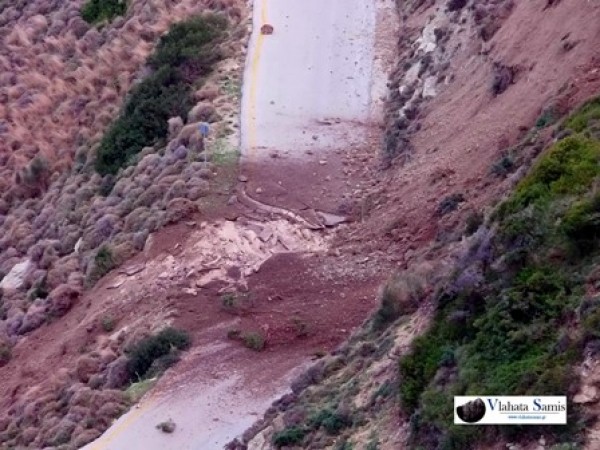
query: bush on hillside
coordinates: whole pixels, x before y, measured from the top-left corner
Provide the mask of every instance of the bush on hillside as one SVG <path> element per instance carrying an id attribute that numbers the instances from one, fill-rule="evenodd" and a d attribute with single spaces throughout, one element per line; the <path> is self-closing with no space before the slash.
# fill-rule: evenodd
<path id="1" fill-rule="evenodd" d="M 114 17 L 124 15 L 126 11 L 127 7 L 125 0 L 88 0 L 83 6 L 81 10 L 81 17 L 87 22 L 91 24 L 101 22 L 105 20 L 112 20 Z"/>
<path id="2" fill-rule="evenodd" d="M 164 329 L 155 335 L 150 336 L 142 340 L 131 348 L 128 352 L 128 370 L 131 381 L 145 378 L 156 361 L 161 359 L 165 360 L 174 361 L 171 355 L 176 354 L 178 351 L 187 349 L 190 345 L 191 341 L 187 333 L 184 331 L 169 327 Z"/>
<path id="3" fill-rule="evenodd" d="M 116 266 L 116 261 L 110 246 L 106 245 L 102 245 L 98 250 L 88 269 L 86 283 L 91 287 L 106 274 Z"/>
<path id="4" fill-rule="evenodd" d="M 375 315 L 373 321 L 373 328 L 377 330 L 385 327 L 403 315 L 412 314 L 418 307 L 419 301 L 423 293 L 422 281 L 408 274 L 401 275 L 395 275 L 390 278 L 383 288 L 380 295 L 380 306 Z"/>
<path id="5" fill-rule="evenodd" d="M 468 263 L 468 267 L 458 265 L 456 274 L 438 296 L 436 315 L 428 331 L 413 341 L 411 351 L 401 358 L 399 365 L 400 379 L 399 389 L 403 408 L 412 415 L 412 444 L 429 448 L 464 448 L 490 433 L 452 425 L 453 395 L 494 395 L 502 391 L 515 395 L 562 395 L 576 391 L 579 377 L 573 371 L 581 359 L 585 344 L 597 339 L 600 320 L 600 304 L 584 298 L 585 288 L 581 274 L 589 272 L 599 254 L 600 197 L 595 186 L 600 182 L 600 141 L 586 134 L 599 102 L 593 101 L 565 121 L 566 126 L 574 129 L 576 133 L 554 144 L 541 158 L 511 196 L 491 218 L 491 226 L 498 231 L 489 238 L 490 261 L 485 263 L 479 258 L 460 258 Z M 577 438 L 578 417 L 574 409 L 565 428 L 545 428 L 544 433 L 552 441 Z M 481 272 L 480 282 L 462 287 L 458 280 L 472 269 Z M 517 440 L 528 432 L 523 428 L 500 428 L 493 430 L 497 433 L 511 433 L 509 440 Z M 583 318 L 579 329 L 574 327 L 577 310 Z"/>
<path id="6" fill-rule="evenodd" d="M 10 361 L 12 353 L 11 348 L 9 344 L 4 342 L 0 342 L 0 367 L 4 366 L 5 365 Z"/>
<path id="7" fill-rule="evenodd" d="M 174 25 L 166 35 L 162 37 L 155 52 L 149 59 L 150 66 L 154 69 L 154 73 L 146 78 L 134 89 L 118 117 L 103 138 L 97 153 L 96 169 L 101 175 L 116 174 L 119 169 L 131 163 L 136 155 L 145 147 L 151 147 L 159 141 L 167 138 L 169 130 L 168 120 L 173 117 L 184 117 L 193 104 L 191 87 L 198 79 L 207 75 L 222 57 L 218 44 L 227 26 L 227 21 L 220 16 L 209 15 L 192 18 L 185 22 Z"/>
<path id="8" fill-rule="evenodd" d="M 273 445 L 278 448 L 284 447 L 288 447 L 301 444 L 304 438 L 307 433 L 304 429 L 296 426 L 291 426 L 293 427 L 288 427 L 281 431 L 274 434 L 273 439 Z"/>
<path id="9" fill-rule="evenodd" d="M 213 66 L 221 57 L 220 53 L 215 49 L 214 44 L 221 36 L 227 25 L 225 17 L 214 15 L 195 17 L 183 22 L 173 25 L 168 33 L 161 38 L 155 52 L 149 59 L 149 64 L 156 69 L 163 67 L 185 67 L 194 70 L 195 75 L 203 76 L 210 72 Z"/>

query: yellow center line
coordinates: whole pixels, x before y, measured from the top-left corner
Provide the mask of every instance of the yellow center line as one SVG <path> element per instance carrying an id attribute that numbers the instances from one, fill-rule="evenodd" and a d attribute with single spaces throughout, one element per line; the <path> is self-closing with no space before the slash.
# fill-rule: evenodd
<path id="1" fill-rule="evenodd" d="M 249 123 L 249 152 L 251 157 L 256 150 L 257 139 L 256 118 L 256 102 L 258 83 L 258 75 L 259 63 L 265 36 L 260 31 L 261 26 L 267 23 L 267 0 L 256 0 L 260 1 L 261 13 L 261 23 L 252 25 L 255 27 L 254 32 L 258 33 L 253 56 L 251 62 L 250 79 L 250 99 L 249 116 L 247 119 Z M 91 445 L 90 450 L 106 450 L 111 442 L 112 442 L 124 432 L 144 413 L 152 408 L 157 400 L 148 401 L 136 409 L 129 412 L 119 424 L 113 428 L 109 429 L 104 435 Z"/>
<path id="2" fill-rule="evenodd" d="M 90 450 L 106 450 L 111 442 L 112 442 L 133 424 L 142 414 L 150 409 L 156 402 L 156 400 L 148 401 L 134 410 L 130 410 L 121 422 L 116 426 L 111 428 L 90 447 Z"/>
<path id="3" fill-rule="evenodd" d="M 260 0 L 261 16 L 261 23 L 257 24 L 254 24 L 254 32 L 258 33 L 253 56 L 251 62 L 250 79 L 250 98 L 249 117 L 247 119 L 249 122 L 249 137 L 248 142 L 250 157 L 256 151 L 257 139 L 256 117 L 257 107 L 256 103 L 257 99 L 258 78 L 259 64 L 265 37 L 260 30 L 261 26 L 267 23 L 267 0 Z"/>

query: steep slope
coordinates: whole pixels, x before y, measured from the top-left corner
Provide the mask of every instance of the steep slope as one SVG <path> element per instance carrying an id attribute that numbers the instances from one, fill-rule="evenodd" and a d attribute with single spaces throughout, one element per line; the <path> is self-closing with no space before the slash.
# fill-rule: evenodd
<path id="1" fill-rule="evenodd" d="M 353 224 L 339 243 L 342 250 L 382 250 L 405 271 L 392 278 L 380 294 L 381 308 L 342 348 L 298 378 L 293 395 L 281 400 L 233 448 L 333 448 L 337 449 L 474 448 L 546 448 L 562 441 L 566 449 L 588 440 L 586 448 L 596 448 L 594 433 L 580 433 L 594 418 L 575 406 L 570 428 L 562 430 L 534 429 L 528 434 L 452 428 L 448 397 L 469 387 L 472 392 L 510 391 L 567 394 L 578 403 L 597 402 L 593 380 L 576 396 L 580 373 L 569 369 L 586 359 L 582 372 L 594 379 L 595 361 L 585 344 L 591 336 L 581 314 L 574 320 L 572 311 L 590 300 L 583 293 L 590 285 L 579 278 L 594 272 L 595 252 L 574 264 L 570 237 L 558 244 L 556 220 L 571 207 L 584 209 L 585 199 L 594 195 L 595 183 L 579 172 L 567 184 L 585 183 L 585 187 L 562 198 L 552 197 L 554 216 L 511 230 L 522 244 L 542 227 L 541 247 L 526 247 L 523 254 L 564 274 L 566 285 L 532 285 L 549 274 L 522 273 L 517 279 L 505 261 L 515 244 L 504 233 L 513 217 L 493 215 L 494 205 L 526 175 L 533 161 L 544 149 L 555 155 L 565 148 L 591 149 L 590 164 L 596 165 L 597 118 L 583 111 L 560 127 L 551 126 L 600 91 L 598 4 L 572 1 L 492 2 L 418 1 L 397 3 L 402 22 L 397 69 L 392 73 L 382 162 L 387 171 L 377 185 L 361 194 L 354 209 L 365 222 Z M 493 350 L 478 348 L 492 338 L 488 330 L 480 331 L 481 319 L 472 334 L 458 336 L 467 347 L 458 346 L 444 324 L 467 317 L 467 324 L 480 314 L 441 295 L 469 284 L 481 287 L 479 305 L 489 296 L 489 312 L 503 307 L 498 289 L 512 289 L 512 294 L 534 292 L 544 312 L 554 316 L 541 319 L 556 326 L 544 332 L 535 321 L 536 312 L 528 310 L 526 323 L 514 322 L 518 334 L 529 337 L 526 346 L 538 359 L 528 365 L 538 382 L 487 384 L 495 375 L 474 372 L 468 355 L 481 358 Z M 549 342 L 536 341 L 537 332 L 562 342 L 552 357 L 544 353 Z M 519 364 L 522 355 L 511 354 L 506 361 L 496 355 L 491 364 Z M 482 274 L 470 266 L 474 254 L 487 259 Z M 562 327 L 577 329 L 567 347 L 559 331 Z M 504 279 L 507 285 L 487 285 L 479 276 Z M 573 141 L 563 138 L 574 131 L 583 132 Z M 549 299 L 560 305 L 557 311 L 543 303 Z M 466 371 L 480 382 L 468 385 Z M 424 332 L 425 336 L 412 346 L 413 339 Z M 511 333 L 496 330 L 504 340 Z M 515 377 L 526 376 L 516 369 Z M 528 214 L 515 210 L 511 214 Z"/>
<path id="2" fill-rule="evenodd" d="M 0 38 L 3 44 L 0 50 L 0 95 L 3 99 L 0 108 L 0 133 L 2 138 L 0 145 L 0 181 L 3 193 L 2 210 L 11 205 L 13 197 L 18 196 L 19 186 L 12 185 L 13 176 L 37 156 L 43 158 L 49 166 L 49 174 L 61 173 L 68 168 L 76 153 L 83 154 L 99 139 L 118 111 L 123 98 L 134 82 L 144 76 L 143 66 L 157 38 L 169 28 L 170 24 L 210 8 L 217 11 L 224 11 L 237 20 L 241 19 L 243 9 L 233 1 L 181 2 L 156 2 L 136 1 L 130 2 L 126 15 L 100 27 L 89 25 L 80 16 L 81 2 L 32 1 L 4 5 L 0 13 Z"/>
<path id="3" fill-rule="evenodd" d="M 239 84 L 247 26 L 236 3 L 158 5 L 133 1 L 125 19 L 117 18 L 110 24 L 99 24 L 103 31 L 91 28 L 84 34 L 101 35 L 118 48 L 124 46 L 123 36 L 144 49 L 137 59 L 126 57 L 131 47 L 121 52 L 100 47 L 87 48 L 60 19 L 65 13 L 80 25 L 79 4 L 43 5 L 33 3 L 4 7 L 2 32 L 11 43 L 15 35 L 25 39 L 13 45 L 23 45 L 32 57 L 8 69 L 15 84 L 45 77 L 54 65 L 24 68 L 46 52 L 49 40 L 78 46 L 94 69 L 67 75 L 76 88 L 59 93 L 62 82 L 39 84 L 36 101 L 45 96 L 52 107 L 68 105 L 84 91 L 94 105 L 87 113 L 77 109 L 75 116 L 82 119 L 81 128 L 71 122 L 33 125 L 31 111 L 18 118 L 32 128 L 27 137 L 45 145 L 57 136 L 65 137 L 65 154 L 73 155 L 77 149 L 68 137 L 92 123 L 96 130 L 73 163 L 66 155 L 60 165 L 54 165 L 56 154 L 22 155 L 17 151 L 5 155 L 6 183 L 0 213 L 0 367 L 2 416 L 0 420 L 0 447 L 41 448 L 49 445 L 75 449 L 94 439 L 132 404 L 124 388 L 132 382 L 123 352 L 144 341 L 156 346 L 155 333 L 169 324 L 166 310 L 129 303 L 125 295 L 86 294 L 105 274 L 153 243 L 148 235 L 166 225 L 196 216 L 200 207 L 206 216 L 226 204 L 235 180 L 237 155 L 226 137 L 235 135 Z M 132 110 L 148 124 L 151 144 L 144 148 L 132 148 L 129 160 L 114 174 L 100 175 L 97 171 L 98 140 L 109 121 L 113 130 Z M 164 113 L 153 92 L 174 92 L 160 87 L 174 80 L 190 111 L 161 122 L 147 111 Z M 52 31 L 59 37 L 45 37 L 43 29 L 32 42 L 24 38 L 20 23 L 39 11 L 59 21 Z M 104 100 L 103 84 L 92 90 L 92 80 L 119 70 L 126 86 L 139 77 L 129 93 L 124 89 Z M 194 44 L 195 54 L 186 54 L 169 65 L 171 78 L 158 76 L 167 72 L 160 61 Z M 213 134 L 205 140 L 197 129 L 202 120 L 210 120 Z M 5 110 L 18 115 L 24 105 L 8 102 Z M 151 20 L 145 40 L 134 36 L 145 29 L 141 21 Z M 151 134 L 153 126 L 169 133 L 162 140 Z M 226 12 L 220 16 L 204 15 L 199 18 L 192 14 L 215 12 L 214 8 Z M 21 135 L 11 127 L 4 143 Z M 56 46 L 57 58 L 69 57 L 69 52 Z M 185 17 L 187 25 L 169 27 L 172 22 Z M 94 113 L 105 114 L 106 122 L 94 121 Z M 29 158 L 34 158 L 24 170 L 20 168 Z M 132 126 L 124 132 L 140 132 Z M 217 33 L 205 31 L 218 26 Z M 18 57 L 14 47 L 10 58 Z M 45 128 L 45 139 L 38 135 Z M 118 107 L 127 93 L 123 107 Z"/>

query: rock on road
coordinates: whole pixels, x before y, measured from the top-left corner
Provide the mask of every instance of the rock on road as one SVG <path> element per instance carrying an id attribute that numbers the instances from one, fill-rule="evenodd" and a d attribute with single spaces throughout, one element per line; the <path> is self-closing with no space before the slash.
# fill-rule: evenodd
<path id="1" fill-rule="evenodd" d="M 275 28 L 272 36 L 253 32 L 244 78 L 244 93 L 242 105 L 242 154 L 247 158 L 259 158 L 272 149 L 291 152 L 293 156 L 300 156 L 307 148 L 315 146 L 313 130 L 318 129 L 319 146 L 335 145 L 341 130 L 331 127 L 325 130 L 317 125 L 319 121 L 363 123 L 370 119 L 374 37 L 376 14 L 375 2 L 366 0 L 254 0 L 254 29 L 259 30 L 261 25 L 270 24 Z"/>

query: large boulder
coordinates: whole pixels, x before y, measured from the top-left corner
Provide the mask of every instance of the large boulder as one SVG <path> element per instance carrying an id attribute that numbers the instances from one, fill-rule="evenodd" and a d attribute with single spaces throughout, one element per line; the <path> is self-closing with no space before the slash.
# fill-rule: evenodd
<path id="1" fill-rule="evenodd" d="M 0 282 L 0 289 L 7 292 L 18 290 L 22 288 L 25 283 L 25 281 L 30 273 L 35 270 L 35 265 L 29 258 L 23 261 L 14 265 L 10 271 Z"/>

